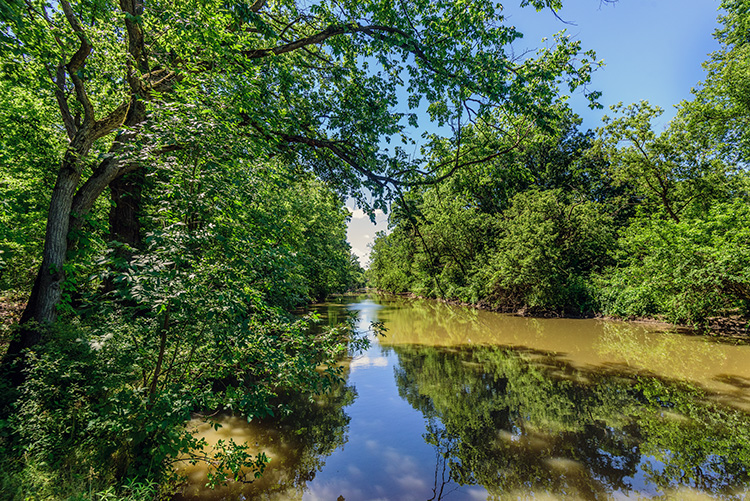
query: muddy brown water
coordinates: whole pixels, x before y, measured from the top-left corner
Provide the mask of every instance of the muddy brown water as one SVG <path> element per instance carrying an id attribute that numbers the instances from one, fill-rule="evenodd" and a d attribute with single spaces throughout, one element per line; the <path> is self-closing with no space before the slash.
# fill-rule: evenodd
<path id="1" fill-rule="evenodd" d="M 240 416 L 225 416 L 218 431 L 198 422 L 194 424 L 209 443 L 231 439 L 248 444 L 254 452 L 264 452 L 272 459 L 263 477 L 250 483 L 234 483 L 213 490 L 205 488 L 206 470 L 198 465 L 180 469 L 189 481 L 175 500 L 467 500 L 564 499 L 579 500 L 640 499 L 746 499 L 750 486 L 750 347 L 672 332 L 651 326 L 596 320 L 522 318 L 429 301 L 375 296 L 346 297 L 317 307 L 332 322 L 345 311 L 356 311 L 363 331 L 375 320 L 384 322 L 385 336 L 372 338 L 371 348 L 346 362 L 346 382 L 327 395 L 290 399 L 291 414 L 274 420 L 248 422 Z"/>

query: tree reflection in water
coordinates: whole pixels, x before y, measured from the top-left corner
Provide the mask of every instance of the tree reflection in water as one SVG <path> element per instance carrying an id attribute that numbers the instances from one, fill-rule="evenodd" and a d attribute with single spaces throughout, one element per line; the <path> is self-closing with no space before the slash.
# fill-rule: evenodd
<path id="1" fill-rule="evenodd" d="M 340 384 L 326 394 L 313 396 L 305 395 L 290 395 L 283 399 L 286 411 L 281 418 L 260 420 L 249 424 L 243 421 L 235 431 L 231 429 L 234 418 L 228 416 L 224 419 L 225 435 L 230 436 L 239 433 L 238 442 L 251 437 L 258 452 L 265 451 L 271 459 L 262 477 L 251 483 L 230 482 L 226 485 L 211 489 L 204 487 L 206 471 L 197 467 L 187 468 L 180 473 L 189 475 L 190 481 L 179 494 L 173 497 L 173 501 L 246 499 L 271 500 L 301 499 L 307 483 L 312 481 L 325 464 L 325 460 L 332 452 L 346 443 L 350 418 L 343 410 L 356 399 L 356 390 L 348 385 Z"/>
<path id="2" fill-rule="evenodd" d="M 448 348 L 414 345 L 396 345 L 385 349 L 394 351 L 400 360 L 395 375 L 400 395 L 423 414 L 428 422 L 425 439 L 436 450 L 435 501 L 451 490 L 450 483 L 483 485 L 495 500 L 546 494 L 559 498 L 609 499 L 614 491 L 627 495 L 660 495 L 691 489 L 728 499 L 740 497 L 750 482 L 750 415 L 739 410 L 722 407 L 697 388 L 678 382 L 609 370 L 575 369 L 553 356 L 528 350 L 512 350 L 495 347 Z"/>

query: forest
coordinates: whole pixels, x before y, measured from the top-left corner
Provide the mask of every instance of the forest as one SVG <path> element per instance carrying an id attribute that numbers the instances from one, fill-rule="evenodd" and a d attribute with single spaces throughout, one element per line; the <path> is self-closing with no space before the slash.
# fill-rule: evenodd
<path id="1" fill-rule="evenodd" d="M 500 115 L 493 122 L 467 125 L 460 147 L 469 155 L 485 141 L 518 142 L 496 157 L 479 161 L 470 169 L 454 169 L 452 143 L 439 141 L 429 153 L 452 174 L 441 183 L 412 186 L 397 195 L 390 214 L 388 235 L 381 231 L 373 245 L 368 277 L 373 286 L 386 291 L 472 304 L 495 310 L 535 315 L 589 316 L 598 315 L 629 319 L 656 318 L 701 329 L 732 323 L 747 332 L 750 301 L 750 179 L 747 167 L 749 150 L 750 69 L 747 2 L 724 2 L 717 38 L 721 48 L 704 63 L 707 79 L 695 85 L 692 100 L 677 103 L 677 114 L 662 131 L 653 124 L 664 111 L 646 102 L 614 105 L 595 131 L 580 129 L 581 118 L 563 104 L 552 121 L 539 125 L 520 116 Z"/>
<path id="2" fill-rule="evenodd" d="M 600 64 L 595 53 L 562 33 L 536 53 L 517 56 L 511 47 L 523 34 L 505 20 L 502 4 L 475 0 L 378 0 L 301 2 L 294 0 L 0 0 L 0 460 L 0 493 L 8 499 L 160 499 L 181 483 L 174 466 L 185 462 L 210 464 L 213 483 L 261 476 L 268 459 L 231 440 L 213 451 L 185 425 L 194 418 L 210 421 L 219 412 L 231 412 L 248 419 L 295 414 L 280 395 L 325 393 L 343 380 L 338 361 L 359 343 L 351 321 L 327 328 L 316 314 L 300 315 L 297 308 L 367 284 L 381 290 L 470 303 L 504 311 L 538 314 L 661 318 L 702 327 L 718 317 L 746 320 L 750 310 L 750 128 L 750 1 L 724 0 L 716 36 L 722 47 L 706 61 L 707 76 L 663 132 L 651 126 L 662 111 L 646 102 L 617 106 L 597 131 L 583 131 L 566 93 L 584 93 L 593 107 L 599 106 L 591 77 Z M 346 240 L 348 196 L 368 212 L 387 210 L 392 230 L 375 240 L 370 268 L 365 272 Z M 559 10 L 561 0 L 520 0 L 521 8 Z"/>

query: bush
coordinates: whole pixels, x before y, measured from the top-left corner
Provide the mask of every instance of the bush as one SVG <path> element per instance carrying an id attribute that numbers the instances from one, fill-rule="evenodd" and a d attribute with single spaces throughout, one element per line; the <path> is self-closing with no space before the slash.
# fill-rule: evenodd
<path id="1" fill-rule="evenodd" d="M 605 313 L 622 317 L 632 317 L 662 315 L 670 322 L 698 325 L 711 316 L 734 313 L 747 314 L 750 306 L 750 207 L 742 199 L 729 203 L 716 204 L 706 213 L 683 218 L 679 223 L 655 217 L 642 216 L 634 220 L 620 237 L 618 259 L 623 265 L 609 269 L 598 278 L 598 296 Z"/>
<path id="2" fill-rule="evenodd" d="M 537 191 L 533 190 L 514 196 L 511 207 L 503 214 L 500 224 L 500 236 L 485 268 L 480 271 L 477 278 L 486 285 L 483 295 L 491 304 L 502 309 L 548 310 L 581 313 L 594 311 L 593 298 L 587 281 L 589 273 L 603 265 L 602 258 L 614 243 L 612 220 L 596 203 L 567 201 L 560 190 Z"/>

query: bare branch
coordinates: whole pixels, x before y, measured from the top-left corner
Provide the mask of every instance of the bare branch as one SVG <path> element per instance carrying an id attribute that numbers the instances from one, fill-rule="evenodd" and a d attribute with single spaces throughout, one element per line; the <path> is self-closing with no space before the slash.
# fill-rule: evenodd
<path id="1" fill-rule="evenodd" d="M 77 131 L 77 127 L 74 119 L 71 113 L 65 93 L 65 83 L 66 79 L 65 72 L 65 67 L 63 64 L 59 64 L 56 73 L 56 77 L 49 76 L 55 85 L 55 95 L 69 140 L 72 141 Z"/>
<path id="2" fill-rule="evenodd" d="M 555 9 L 550 7 L 550 9 L 555 17 L 561 22 L 568 25 L 573 26 L 577 26 L 577 24 L 572 22 L 566 21 L 560 17 L 558 13 Z"/>
<path id="3" fill-rule="evenodd" d="M 95 121 L 92 133 L 92 141 L 96 141 L 98 139 L 107 135 L 123 125 L 135 98 L 132 98 L 123 102 L 114 110 L 107 115 L 104 119 Z"/>
<path id="4" fill-rule="evenodd" d="M 429 69 L 435 73 L 439 72 L 425 53 L 409 33 L 397 28 L 381 25 L 369 25 L 363 26 L 353 23 L 336 26 L 332 26 L 314 35 L 307 37 L 272 48 L 243 51 L 241 55 L 254 59 L 287 53 L 307 46 L 320 44 L 332 37 L 344 34 L 365 33 L 375 38 L 386 39 L 384 33 L 392 35 L 398 35 L 401 39 L 394 44 L 410 52 L 425 63 Z M 446 75 L 456 78 L 455 74 L 447 72 Z"/>
<path id="5" fill-rule="evenodd" d="M 144 73 L 148 72 L 147 58 L 145 56 L 144 34 L 141 25 L 137 19 L 143 15 L 144 9 L 143 0 L 120 0 L 120 5 L 122 12 L 126 14 L 125 19 L 125 23 L 128 41 L 128 53 L 130 57 L 127 63 L 127 79 L 131 90 L 135 93 L 142 92 L 142 82 L 138 73 Z"/>
<path id="6" fill-rule="evenodd" d="M 251 59 L 263 58 L 273 55 L 281 55 L 309 45 L 319 44 L 332 37 L 338 35 L 365 31 L 365 29 L 354 24 L 348 24 L 350 25 L 332 26 L 314 35 L 291 42 L 281 46 L 267 49 L 258 49 L 240 52 L 241 54 Z"/>
<path id="7" fill-rule="evenodd" d="M 355 170 L 381 187 L 385 187 L 388 184 L 395 185 L 400 184 L 400 181 L 391 177 L 377 174 L 362 165 L 351 155 L 343 149 L 341 143 L 328 140 L 318 139 L 297 135 L 293 135 L 277 132 L 272 132 L 272 134 L 289 143 L 294 143 L 303 144 L 317 148 L 322 148 L 328 150 Z"/>
<path id="8" fill-rule="evenodd" d="M 73 82 L 77 99 L 84 109 L 84 124 L 92 124 L 94 121 L 94 110 L 84 86 L 83 80 L 79 74 L 82 69 L 86 60 L 94 48 L 89 42 L 84 30 L 72 9 L 70 3 L 66 0 L 60 0 L 60 5 L 65 15 L 66 19 L 80 42 L 79 48 L 67 64 L 66 68 Z"/>
<path id="9" fill-rule="evenodd" d="M 284 39 L 284 36 L 287 31 L 288 30 L 295 24 L 301 20 L 302 20 L 302 16 L 298 16 L 297 18 L 290 22 L 284 27 L 279 35 L 279 39 Z"/>
<path id="10" fill-rule="evenodd" d="M 256 13 L 260 11 L 262 9 L 266 2 L 266 0 L 256 0 L 250 7 L 250 11 Z"/>

